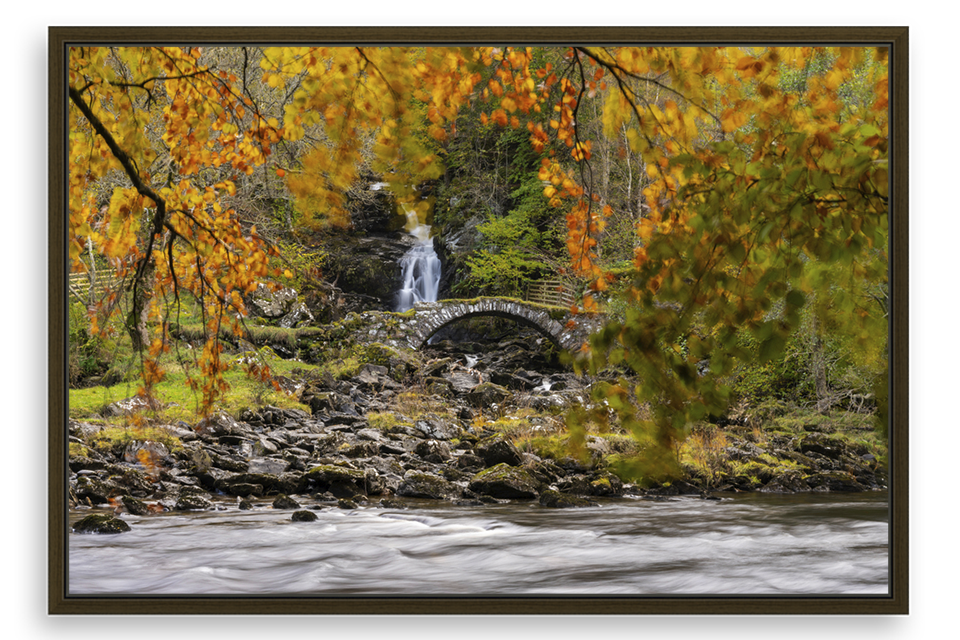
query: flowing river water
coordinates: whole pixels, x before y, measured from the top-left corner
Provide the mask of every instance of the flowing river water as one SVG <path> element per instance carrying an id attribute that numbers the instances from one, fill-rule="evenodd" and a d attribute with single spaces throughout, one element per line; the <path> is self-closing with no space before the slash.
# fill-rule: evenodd
<path id="1" fill-rule="evenodd" d="M 229 505 L 226 510 L 123 517 L 133 529 L 120 535 L 69 535 L 68 585 L 71 594 L 367 594 L 371 595 L 674 594 L 887 594 L 888 585 L 888 505 L 886 492 L 853 494 L 743 494 L 716 501 L 684 496 L 661 501 L 627 498 L 606 500 L 598 508 L 546 509 L 533 502 L 468 507 L 412 500 L 408 509 L 366 507 L 354 510 L 322 509 L 314 522 L 291 522 L 290 511 L 273 510 L 267 500 L 246 512 Z M 71 524 L 88 512 L 70 512 Z"/>

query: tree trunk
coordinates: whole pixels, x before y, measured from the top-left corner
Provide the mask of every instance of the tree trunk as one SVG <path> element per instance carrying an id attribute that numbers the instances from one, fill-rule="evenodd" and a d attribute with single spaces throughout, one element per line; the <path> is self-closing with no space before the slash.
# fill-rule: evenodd
<path id="1" fill-rule="evenodd" d="M 823 342 L 819 334 L 819 325 L 814 315 L 811 321 L 811 339 L 810 372 L 814 380 L 815 391 L 817 400 L 817 413 L 824 414 L 829 410 L 832 404 L 827 380 L 827 358 Z"/>
<path id="2" fill-rule="evenodd" d="M 132 299 L 131 310 L 126 319 L 126 328 L 131 340 L 134 351 L 139 354 L 150 344 L 149 332 L 147 326 L 147 321 L 149 309 L 149 303 L 152 297 L 154 270 L 153 260 L 148 260 L 141 278 L 135 281 L 132 293 Z"/>

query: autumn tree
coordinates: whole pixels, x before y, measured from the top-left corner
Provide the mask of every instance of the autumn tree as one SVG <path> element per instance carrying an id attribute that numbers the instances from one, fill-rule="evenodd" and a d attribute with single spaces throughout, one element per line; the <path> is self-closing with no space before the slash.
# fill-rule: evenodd
<path id="1" fill-rule="evenodd" d="M 651 181 L 643 193 L 649 210 L 639 224 L 633 283 L 626 293 L 635 303 L 622 320 L 610 324 L 592 347 L 593 367 L 609 363 L 627 366 L 641 382 L 635 388 L 625 381 L 595 391 L 617 410 L 623 423 L 662 454 L 653 472 L 673 473 L 675 460 L 668 455 L 692 422 L 724 409 L 730 396 L 730 374 L 736 362 L 768 361 L 782 353 L 787 337 L 801 328 L 801 312 L 816 299 L 821 313 L 828 309 L 835 331 L 854 338 L 865 352 L 885 346 L 886 324 L 885 308 L 872 297 L 855 294 L 868 284 L 885 283 L 888 214 L 886 50 L 771 49 L 755 50 L 674 49 L 637 56 L 636 52 L 583 50 L 581 56 L 610 76 L 620 89 L 608 97 L 605 125 L 611 134 L 627 124 L 626 135 L 645 162 Z M 623 78 L 639 79 L 652 71 L 668 72 L 668 91 L 675 97 L 662 107 L 640 100 Z M 857 108 L 845 106 L 838 93 L 869 56 L 873 57 L 870 102 Z M 808 77 L 805 87 L 785 86 L 780 77 L 784 70 L 803 68 L 812 55 L 828 59 L 822 75 Z M 590 209 L 581 225 L 584 248 L 593 244 Z M 744 350 L 737 334 L 746 328 L 756 340 L 756 352 Z M 638 401 L 648 401 L 649 413 L 636 411 Z M 605 288 L 602 272 L 594 283 L 597 291 Z"/>
<path id="2" fill-rule="evenodd" d="M 69 51 L 69 249 L 74 268 L 84 268 L 80 258 L 85 249 L 95 248 L 121 276 L 121 287 L 107 296 L 98 312 L 101 321 L 119 310 L 124 291 L 129 293 L 125 324 L 134 348 L 141 353 L 145 395 L 163 375 L 156 358 L 170 347 L 167 314 L 179 310 L 180 299 L 189 295 L 199 306 L 208 340 L 194 362 L 199 373 L 190 383 L 202 391 L 203 406 L 208 409 L 225 387 L 219 335 L 222 330 L 241 332 L 238 318 L 246 314 L 242 294 L 252 292 L 269 273 L 268 249 L 254 227 L 244 228 L 235 210 L 224 207 L 224 198 L 236 193 L 236 177 L 250 174 L 265 161 L 278 138 L 277 123 L 264 120 L 236 77 L 225 71 L 216 72 L 199 62 L 201 51 L 195 48 L 76 47 Z M 96 188 L 106 176 L 114 174 L 117 185 L 106 198 Z"/>

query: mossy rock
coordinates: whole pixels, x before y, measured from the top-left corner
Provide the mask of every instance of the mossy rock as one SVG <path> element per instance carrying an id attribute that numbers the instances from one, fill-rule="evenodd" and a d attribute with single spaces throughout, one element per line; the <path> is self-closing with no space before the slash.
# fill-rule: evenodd
<path id="1" fill-rule="evenodd" d="M 472 406 L 479 408 L 487 408 L 495 404 L 500 404 L 512 396 L 512 392 L 504 387 L 493 383 L 486 382 L 478 385 L 465 395 L 467 400 Z"/>
<path id="2" fill-rule="evenodd" d="M 281 494 L 273 501 L 272 506 L 274 509 L 283 510 L 299 509 L 301 506 L 296 500 L 284 494 Z"/>
<path id="3" fill-rule="evenodd" d="M 442 500 L 459 498 L 462 494 L 461 488 L 457 485 L 442 477 L 426 472 L 414 470 L 409 470 L 404 475 L 403 481 L 396 490 L 396 495 L 404 497 L 412 497 Z"/>
<path id="4" fill-rule="evenodd" d="M 485 439 L 477 443 L 474 448 L 475 454 L 483 459 L 487 467 L 492 467 L 498 464 L 503 463 L 513 466 L 517 466 L 523 464 L 523 456 L 514 444 L 502 436 L 498 434 Z"/>
<path id="5" fill-rule="evenodd" d="M 806 477 L 805 480 L 809 486 L 815 490 L 837 492 L 861 492 L 865 490 L 865 487 L 859 483 L 853 474 L 843 471 L 827 471 Z"/>
<path id="6" fill-rule="evenodd" d="M 543 506 L 549 508 L 580 508 L 585 507 L 598 506 L 598 503 L 583 497 L 565 494 L 558 491 L 547 489 L 540 496 L 539 503 Z"/>
<path id="7" fill-rule="evenodd" d="M 538 497 L 540 484 L 533 475 L 521 468 L 511 466 L 505 463 L 501 463 L 475 474 L 469 485 L 469 489 L 476 493 L 503 499 L 534 499 Z"/>
<path id="8" fill-rule="evenodd" d="M 264 494 L 298 493 L 300 479 L 298 474 L 292 473 L 273 474 L 269 473 L 240 473 L 217 482 L 217 489 L 227 493 L 231 493 L 231 487 L 241 484 L 260 485 Z"/>
<path id="9" fill-rule="evenodd" d="M 297 510 L 291 515 L 291 520 L 295 522 L 305 522 L 316 521 L 319 517 L 311 511 L 307 510 Z"/>
<path id="10" fill-rule="evenodd" d="M 620 496 L 623 492 L 623 484 L 619 477 L 609 472 L 601 472 L 595 479 L 590 482 L 590 494 L 597 496 Z"/>
<path id="11" fill-rule="evenodd" d="M 128 495 L 124 495 L 121 499 L 124 506 L 128 513 L 135 515 L 147 515 L 150 511 L 147 505 L 143 501 Z"/>
<path id="12" fill-rule="evenodd" d="M 335 496 L 341 498 L 350 498 L 355 495 L 367 493 L 367 478 L 364 471 L 335 465 L 320 465 L 309 470 L 302 476 L 300 484 L 300 493 L 317 491 L 321 492 L 328 491 Z"/>
<path id="13" fill-rule="evenodd" d="M 211 502 L 202 496 L 196 495 L 181 495 L 178 499 L 175 506 L 175 510 L 182 511 L 208 510 L 213 506 Z"/>
<path id="14" fill-rule="evenodd" d="M 75 533 L 86 534 L 90 533 L 101 534 L 116 534 L 129 531 L 131 530 L 130 526 L 124 521 L 112 515 L 106 514 L 94 514 L 85 517 L 73 525 L 73 530 Z"/>

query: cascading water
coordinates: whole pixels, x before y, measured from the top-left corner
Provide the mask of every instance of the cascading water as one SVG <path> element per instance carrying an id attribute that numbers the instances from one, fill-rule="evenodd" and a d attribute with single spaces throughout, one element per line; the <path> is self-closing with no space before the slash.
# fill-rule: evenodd
<path id="1" fill-rule="evenodd" d="M 398 293 L 396 310 L 400 312 L 410 310 L 415 302 L 433 302 L 437 300 L 441 269 L 439 258 L 434 250 L 431 235 L 431 226 L 421 223 L 415 210 L 404 205 L 404 209 L 407 219 L 406 230 L 416 239 L 416 243 L 409 249 L 401 260 L 402 276 L 403 281 L 402 288 Z"/>

